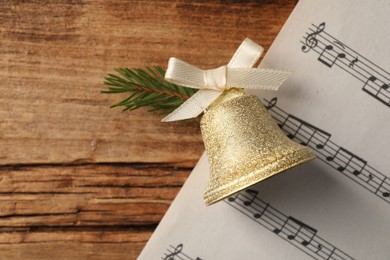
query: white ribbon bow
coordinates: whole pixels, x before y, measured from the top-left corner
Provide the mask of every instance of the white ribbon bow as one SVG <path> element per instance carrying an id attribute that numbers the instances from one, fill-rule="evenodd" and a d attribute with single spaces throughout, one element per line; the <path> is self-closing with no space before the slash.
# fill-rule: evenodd
<path id="1" fill-rule="evenodd" d="M 201 89 L 193 95 L 178 108 L 161 120 L 164 122 L 169 122 L 197 117 L 201 113 L 227 89 L 234 88 L 277 90 L 280 85 L 287 79 L 291 72 L 271 69 L 251 68 L 258 61 L 264 49 L 259 45 L 247 38 L 243 42 L 239 47 L 228 64 L 215 69 L 206 70 L 202 70 L 183 61 L 176 58 L 170 58 L 165 76 L 166 81 L 187 87 Z"/>

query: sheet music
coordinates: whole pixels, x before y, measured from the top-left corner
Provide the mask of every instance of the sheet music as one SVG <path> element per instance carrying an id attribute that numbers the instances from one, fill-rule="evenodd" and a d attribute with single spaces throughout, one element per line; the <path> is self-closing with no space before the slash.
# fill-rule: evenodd
<path id="1" fill-rule="evenodd" d="M 390 92 L 390 36 L 387 28 L 390 23 L 390 1 L 373 1 L 301 0 L 262 62 L 260 67 L 291 69 L 295 72 L 277 92 L 251 92 L 259 97 L 282 130 L 293 140 L 311 148 L 316 155 L 317 159 L 262 182 L 209 207 L 204 206 L 203 193 L 209 178 L 208 161 L 204 154 L 200 160 L 138 259 L 338 259 L 390 259 L 390 253 Z"/>

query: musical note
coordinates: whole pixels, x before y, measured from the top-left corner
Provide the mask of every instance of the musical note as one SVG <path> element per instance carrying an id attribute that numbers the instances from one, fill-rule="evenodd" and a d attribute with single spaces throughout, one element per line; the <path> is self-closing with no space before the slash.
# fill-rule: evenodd
<path id="1" fill-rule="evenodd" d="M 172 253 L 167 255 L 164 259 L 165 260 L 175 260 L 175 256 L 176 256 L 181 253 L 181 252 L 183 248 L 183 244 L 178 244 L 180 245 L 177 245 Z"/>
<path id="2" fill-rule="evenodd" d="M 276 228 L 272 231 L 276 234 L 279 234 L 285 227 L 285 226 L 288 222 L 291 217 L 287 217 L 289 218 L 285 221 L 280 229 Z"/>
<path id="3" fill-rule="evenodd" d="M 379 90 L 377 94 L 377 97 L 380 93 L 383 96 L 387 97 L 389 100 L 389 105 L 390 103 L 390 95 L 387 95 L 387 93 L 390 93 L 389 90 L 389 84 L 387 83 L 383 83 Z M 386 93 L 383 93 L 384 92 Z"/>
<path id="4" fill-rule="evenodd" d="M 389 178 L 385 177 L 384 177 L 377 189 L 375 193 L 379 193 L 379 191 L 381 192 L 381 196 L 384 198 L 388 198 L 390 197 L 390 193 L 389 186 L 390 188 Z M 384 186 L 386 185 L 387 187 Z"/>
<path id="5" fill-rule="evenodd" d="M 301 229 L 305 229 L 311 233 L 311 236 L 309 240 L 303 240 L 301 243 L 302 245 L 307 246 L 313 241 L 313 239 L 315 236 L 317 232 L 317 230 L 305 224 L 302 225 L 305 225 L 300 228 Z M 319 245 L 317 246 L 323 248 L 321 247 L 323 246 Z M 296 232 L 299 233 L 299 232 L 300 231 Z"/>
<path id="6" fill-rule="evenodd" d="M 326 159 L 328 161 L 334 161 L 336 157 L 337 158 L 345 165 L 339 165 L 337 168 L 338 171 L 342 172 L 347 169 L 348 165 L 354 169 L 352 173 L 356 176 L 359 175 L 367 164 L 368 163 L 364 160 L 355 155 L 349 151 L 342 147 L 339 147 L 335 154 L 331 156 L 327 156 Z M 358 168 L 354 168 L 351 166 L 350 166 L 353 161 L 355 165 L 358 165 Z M 347 161 L 345 161 L 341 158 L 347 158 Z"/>
<path id="7" fill-rule="evenodd" d="M 322 142 L 316 144 L 316 148 L 322 150 L 327 144 L 331 137 L 331 134 L 328 133 L 322 130 L 317 128 L 314 133 L 312 137 L 310 138 L 314 137 L 314 134 L 317 134 L 316 137 L 317 140 L 322 141 Z M 325 140 L 322 140 L 323 138 Z"/>
<path id="8" fill-rule="evenodd" d="M 372 84 L 375 84 L 375 81 L 378 79 L 374 76 L 370 76 L 366 81 L 363 87 L 363 90 L 372 95 L 376 96 L 377 95 L 373 93 L 368 90 L 368 86 L 369 87 L 373 88 Z"/>
<path id="9" fill-rule="evenodd" d="M 355 59 L 350 62 L 349 65 L 350 68 L 353 68 L 355 63 L 356 63 L 360 60 L 358 60 L 358 56 L 356 56 Z"/>
<path id="10" fill-rule="evenodd" d="M 357 160 L 362 164 L 357 166 L 359 167 L 353 169 L 353 175 L 357 176 L 361 174 L 366 166 L 367 165 L 367 161 L 362 160 L 361 158 L 355 157 L 354 158 L 350 160 L 352 161 L 353 160 Z M 373 178 L 372 174 L 369 174 L 369 179 L 368 181 L 372 179 Z"/>
<path id="11" fill-rule="evenodd" d="M 389 106 L 390 106 L 390 100 L 389 83 L 386 83 L 380 80 L 375 76 L 370 75 L 372 76 L 368 77 L 363 86 L 362 90 L 364 91 L 381 102 Z"/>
<path id="12" fill-rule="evenodd" d="M 305 44 L 301 47 L 302 51 L 306 53 L 317 46 L 318 42 L 318 41 L 316 38 L 317 35 L 324 31 L 325 27 L 325 22 L 323 22 L 315 29 L 317 29 L 316 31 L 309 34 L 308 35 L 305 39 Z"/>
<path id="13" fill-rule="evenodd" d="M 292 134 L 290 131 L 286 131 L 288 132 L 287 136 L 291 139 L 295 138 L 295 137 L 300 130 L 304 122 L 298 118 L 292 115 L 288 115 L 282 124 L 279 124 L 279 127 L 283 129 L 285 129 L 285 125 L 286 127 L 288 123 L 291 123 L 287 126 L 292 129 L 296 128 Z"/>
<path id="14" fill-rule="evenodd" d="M 289 218 L 285 221 L 280 229 L 278 228 L 276 228 L 272 231 L 276 234 L 278 234 L 283 231 L 283 230 L 288 222 L 291 218 L 292 217 L 287 217 Z"/>
<path id="15" fill-rule="evenodd" d="M 264 208 L 263 208 L 262 212 L 258 213 L 256 213 L 252 216 L 256 219 L 258 219 L 262 217 L 267 210 L 270 204 L 268 202 Z"/>
<path id="16" fill-rule="evenodd" d="M 296 231 L 294 235 L 290 235 L 289 234 L 288 239 L 295 239 L 297 235 L 301 232 L 302 229 L 304 229 L 308 230 L 311 234 L 311 236 L 309 240 L 303 240 L 301 243 L 302 245 L 307 246 L 310 244 L 314 237 L 317 232 L 317 230 L 311 227 L 296 219 L 291 217 L 290 220 L 294 222 L 299 225 L 299 229 Z"/>
<path id="17" fill-rule="evenodd" d="M 253 197 L 250 200 L 246 201 L 244 201 L 244 205 L 246 206 L 250 206 L 255 199 L 258 194 L 258 191 L 249 189 L 247 189 L 246 192 L 248 193 Z"/>
<path id="18" fill-rule="evenodd" d="M 323 50 L 319 57 L 318 58 L 319 61 L 324 64 L 328 67 L 331 68 L 336 62 L 339 58 L 344 58 L 347 56 L 343 53 L 336 53 L 338 54 L 334 56 L 329 54 L 329 52 L 333 50 L 333 46 L 331 45 L 327 45 Z M 325 55 L 328 54 L 328 56 Z"/>
<path id="19" fill-rule="evenodd" d="M 357 176 L 361 174 L 367 164 L 367 162 L 359 158 L 354 157 L 356 158 L 353 158 L 360 161 L 363 164 L 358 166 L 358 169 L 354 168 L 352 174 L 356 176 Z M 368 178 L 370 179 L 367 182 L 371 180 L 373 178 L 372 175 L 371 173 Z M 353 160 L 351 157 L 350 160 L 350 161 Z"/>
<path id="20" fill-rule="evenodd" d="M 280 229 L 275 229 L 272 231 L 276 234 L 279 234 L 286 226 L 289 222 L 291 222 L 296 224 L 300 227 L 296 228 L 296 229 L 295 233 L 287 235 L 287 238 L 290 240 L 295 240 L 298 235 L 298 234 L 302 232 L 302 230 L 306 230 L 311 234 L 309 240 L 303 239 L 301 242 L 302 245 L 307 246 L 311 243 L 317 232 L 317 230 L 294 218 L 290 216 L 287 219 L 284 223 Z"/>
<path id="21" fill-rule="evenodd" d="M 246 192 L 251 195 L 251 196 L 250 200 L 247 200 L 242 203 L 247 207 L 251 206 L 254 201 L 256 200 L 258 193 L 258 191 L 250 189 L 247 189 Z M 263 211 L 259 213 L 256 213 L 252 216 L 256 219 L 257 219 L 261 218 L 263 214 L 264 214 L 267 209 L 269 205 L 269 203 L 267 203 L 265 207 L 261 210 Z"/>
<path id="22" fill-rule="evenodd" d="M 228 200 L 230 202 L 234 202 L 238 196 L 239 194 L 240 193 L 236 193 L 235 195 L 229 197 Z"/>
<path id="23" fill-rule="evenodd" d="M 305 122 L 305 126 L 312 131 L 309 137 L 306 142 L 301 142 L 301 144 L 306 146 L 314 139 L 321 142 L 314 145 L 319 149 L 323 149 L 325 147 L 329 140 L 331 136 L 332 135 L 310 124 Z"/>
<path id="24" fill-rule="evenodd" d="M 283 123 L 279 125 L 279 127 L 286 130 L 287 132 L 287 136 L 292 139 L 296 137 L 299 132 L 300 134 L 301 144 L 306 146 L 314 140 L 321 141 L 314 145 L 318 148 L 322 150 L 329 140 L 332 135 L 328 133 L 319 128 L 308 123 L 292 115 L 287 115 L 287 116 Z M 289 130 L 293 128 L 293 131 Z M 289 129 L 287 130 L 287 125 Z"/>

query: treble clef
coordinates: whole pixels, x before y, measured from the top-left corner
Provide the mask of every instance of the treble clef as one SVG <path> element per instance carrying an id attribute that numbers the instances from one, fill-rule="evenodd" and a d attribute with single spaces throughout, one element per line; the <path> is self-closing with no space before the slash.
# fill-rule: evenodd
<path id="1" fill-rule="evenodd" d="M 265 106 L 267 110 L 270 110 L 271 109 L 276 105 L 277 101 L 277 97 L 273 97 L 270 101 L 266 100 L 265 101 L 269 103 Z"/>
<path id="2" fill-rule="evenodd" d="M 180 252 L 181 254 L 181 252 L 183 248 L 183 244 L 178 244 L 180 245 L 177 245 L 173 252 L 165 257 L 164 260 L 174 260 L 176 255 L 178 255 Z"/>
<path id="3" fill-rule="evenodd" d="M 305 39 L 305 45 L 302 46 L 302 51 L 306 53 L 312 49 L 313 48 L 317 46 L 318 42 L 316 38 L 317 35 L 324 31 L 325 27 L 325 22 L 323 22 L 316 28 L 317 30 L 309 34 L 308 35 Z"/>

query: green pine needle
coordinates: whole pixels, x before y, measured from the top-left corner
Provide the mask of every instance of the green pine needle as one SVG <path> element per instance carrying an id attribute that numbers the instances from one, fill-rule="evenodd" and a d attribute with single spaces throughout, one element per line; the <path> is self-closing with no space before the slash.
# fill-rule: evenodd
<path id="1" fill-rule="evenodd" d="M 108 86 L 108 90 L 100 91 L 103 93 L 111 94 L 128 92 L 130 95 L 123 100 L 111 106 L 112 107 L 123 107 L 123 111 L 130 110 L 134 110 L 143 107 L 149 107 L 149 111 L 155 112 L 156 111 L 165 114 L 172 112 L 183 103 L 197 91 L 196 89 L 188 88 L 170 83 L 164 79 L 165 72 L 160 66 L 155 66 L 152 68 L 148 67 L 144 70 L 137 68 L 130 69 L 124 68 L 114 69 L 120 75 L 108 74 L 105 78 L 104 84 Z"/>

